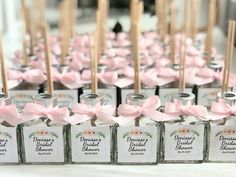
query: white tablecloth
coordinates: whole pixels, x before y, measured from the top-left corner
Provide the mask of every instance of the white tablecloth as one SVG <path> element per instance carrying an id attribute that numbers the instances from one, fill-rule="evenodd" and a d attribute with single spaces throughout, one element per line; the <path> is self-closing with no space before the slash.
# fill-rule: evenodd
<path id="1" fill-rule="evenodd" d="M 0 177 L 236 177 L 236 164 L 218 163 L 220 164 L 212 163 L 204 163 L 202 164 L 161 164 L 153 166 L 128 166 L 106 165 L 51 165 L 46 165 L 36 166 L 30 165 L 8 166 L 0 166 Z"/>

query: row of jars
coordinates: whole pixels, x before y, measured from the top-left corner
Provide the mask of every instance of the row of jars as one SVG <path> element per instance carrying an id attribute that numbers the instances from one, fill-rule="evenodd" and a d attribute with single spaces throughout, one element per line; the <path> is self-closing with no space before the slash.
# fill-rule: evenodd
<path id="1" fill-rule="evenodd" d="M 17 69 L 9 71 L 8 75 L 10 79 L 9 85 L 16 85 L 10 91 L 13 103 L 19 108 L 23 108 L 25 103 L 32 102 L 32 98 L 35 94 L 44 92 L 45 88 L 45 82 L 46 78 L 41 71 L 32 70 L 28 68 Z M 66 66 L 65 72 L 62 72 L 63 68 L 59 68 L 58 74 L 54 73 L 55 77 L 54 86 L 54 93 L 57 97 L 58 105 L 63 106 L 70 107 L 75 103 L 79 102 L 79 98 L 82 93 L 91 93 L 90 83 L 91 81 L 90 77 L 91 77 L 90 73 L 84 74 L 89 76 L 88 83 L 81 84 L 80 75 L 76 72 L 68 72 Z M 118 105 L 125 102 L 125 96 L 128 94 L 133 92 L 134 86 L 134 78 L 121 78 L 117 85 L 108 84 L 109 80 L 112 80 L 113 76 L 112 72 L 106 72 L 106 66 L 100 65 L 99 67 L 98 78 L 102 77 L 98 84 L 98 92 L 103 94 L 106 104 Z M 164 84 L 159 85 L 153 84 L 153 83 L 158 82 L 154 80 L 156 79 L 150 81 L 150 78 L 146 77 L 147 82 L 153 82 L 152 86 L 142 83 L 142 88 L 143 92 L 149 96 L 158 95 L 160 98 L 163 107 L 169 100 L 170 102 L 174 93 L 178 92 L 179 82 L 177 78 L 170 81 L 167 77 L 162 78 Z M 196 103 L 206 106 L 210 106 L 212 101 L 214 101 L 217 93 L 221 91 L 221 84 L 219 80 L 213 80 L 208 78 L 205 80 L 210 80 L 210 83 L 200 85 L 187 83 L 186 87 L 186 91 L 194 93 L 196 95 L 195 100 Z M 172 66 L 173 71 L 165 71 L 172 75 L 178 76 L 178 71 L 179 65 L 175 65 L 177 66 Z M 206 72 L 212 72 L 215 76 L 222 67 L 215 64 L 213 65 L 217 68 L 215 73 L 211 68 L 212 66 L 209 67 L 209 71 L 203 71 Z M 144 74 L 151 76 L 156 73 L 148 72 Z M 32 79 L 23 79 L 31 75 L 32 75 Z M 42 84 L 32 84 L 38 80 Z M 193 78 L 193 80 L 197 78 Z"/>
<path id="2" fill-rule="evenodd" d="M 132 94 L 127 95 L 125 104 L 121 104 L 118 109 L 119 117 L 113 117 L 115 108 L 109 105 L 104 105 L 104 96 L 93 94 L 82 94 L 80 97 L 81 103 L 75 104 L 70 112 L 66 107 L 60 108 L 56 107 L 57 103 L 56 97 L 46 94 L 40 94 L 34 97 L 34 103 L 26 104 L 23 112 L 20 118 L 24 120 L 21 124 L 14 126 L 11 125 L 11 120 L 15 115 L 14 106 L 5 111 L 4 106 L 8 104 L 9 99 L 1 95 L 1 106 L 2 115 L 7 115 L 8 117 L 1 116 L 0 141 L 0 162 L 3 164 L 7 163 L 43 164 L 47 163 L 52 164 L 76 163 L 81 164 L 91 163 L 118 164 L 146 164 L 169 163 L 175 162 L 180 163 L 221 162 L 236 162 L 236 125 L 233 109 L 229 112 L 228 116 L 223 118 L 217 118 L 209 120 L 200 118 L 201 114 L 206 110 L 197 107 L 194 103 L 195 96 L 191 93 L 178 93 L 173 97 L 174 102 L 169 105 L 167 109 L 175 109 L 170 114 L 166 114 L 162 111 L 167 108 L 160 107 L 159 97 L 155 96 L 149 98 L 144 94 Z M 227 105 L 234 106 L 236 98 L 236 94 L 232 92 L 221 95 Z M 174 114 L 179 111 L 180 114 Z"/>

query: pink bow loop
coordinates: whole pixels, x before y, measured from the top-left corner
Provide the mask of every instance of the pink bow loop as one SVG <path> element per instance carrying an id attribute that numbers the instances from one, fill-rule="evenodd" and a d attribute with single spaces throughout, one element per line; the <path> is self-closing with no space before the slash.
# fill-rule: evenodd
<path id="1" fill-rule="evenodd" d="M 76 89 L 82 87 L 82 85 L 80 75 L 78 72 L 74 71 L 69 71 L 71 72 L 65 72 L 61 73 L 57 72 L 54 72 L 53 80 L 58 82 L 58 81 L 62 83 L 65 86 L 70 89 Z"/>
<path id="2" fill-rule="evenodd" d="M 186 60 L 186 64 L 187 66 L 196 67 L 203 67 L 206 63 L 205 59 L 201 58 L 203 57 L 197 56 L 190 56 L 192 57 L 187 57 Z"/>
<path id="3" fill-rule="evenodd" d="M 185 115 L 190 116 L 196 116 L 194 117 L 198 118 L 202 120 L 205 120 L 208 113 L 206 107 L 199 105 L 192 105 L 189 101 L 186 105 L 182 105 L 180 101 L 175 99 L 174 102 L 167 103 L 165 106 L 165 113 L 175 116 Z"/>
<path id="4" fill-rule="evenodd" d="M 154 69 L 150 69 L 146 71 L 142 71 L 140 74 L 142 84 L 143 84 L 149 87 L 153 87 L 157 85 L 158 85 L 157 71 Z M 123 88 L 132 85 L 134 82 L 134 68 L 130 67 L 126 67 L 125 69 L 124 67 L 123 74 L 126 76 L 123 78 L 119 78 L 115 84 L 117 86 L 121 88 Z"/>
<path id="5" fill-rule="evenodd" d="M 0 119 L 7 122 L 8 123 L 13 126 L 15 126 L 22 123 L 23 122 L 19 113 L 15 105 L 5 105 L 7 106 L 0 107 Z"/>
<path id="6" fill-rule="evenodd" d="M 119 113 L 120 117 L 116 118 L 116 122 L 121 125 L 124 125 L 133 120 L 143 115 L 143 116 L 151 119 L 155 121 L 165 121 L 174 119 L 172 117 L 165 114 L 157 111 L 157 109 L 160 105 L 160 101 L 158 97 L 156 96 L 152 96 L 141 106 L 137 106 L 126 104 L 121 104 L 118 109 L 118 115 Z"/>
<path id="7" fill-rule="evenodd" d="M 100 81 L 106 85 L 114 85 L 118 79 L 118 74 L 117 72 L 113 72 L 109 71 L 110 72 L 102 72 L 97 74 L 99 75 L 97 75 Z"/>
<path id="8" fill-rule="evenodd" d="M 23 80 L 29 83 L 36 84 L 42 84 L 46 79 L 46 77 L 42 71 L 38 69 L 33 69 L 29 70 L 25 71 L 27 72 L 22 72 L 14 70 L 8 70 L 8 72 L 7 74 L 10 85 L 12 84 L 10 83 L 15 83 L 15 85 L 13 84 L 14 86 L 18 86 Z"/>
<path id="9" fill-rule="evenodd" d="M 104 124 L 108 125 L 112 125 L 115 124 L 114 118 L 115 108 L 114 106 L 108 105 L 103 106 L 97 105 L 94 107 L 91 106 L 86 104 L 80 103 L 78 103 L 73 106 L 72 111 L 74 115 L 69 118 L 68 121 L 73 125 L 79 124 L 92 119 L 95 115 L 96 117 L 96 118 Z"/>
<path id="10" fill-rule="evenodd" d="M 105 60 L 101 60 L 101 64 L 102 63 L 108 66 L 109 69 L 112 70 L 124 68 L 128 66 L 129 62 L 126 58 L 117 56 L 117 57 L 110 58 Z"/>
<path id="11" fill-rule="evenodd" d="M 223 118 L 227 117 L 231 115 L 236 115 L 236 106 L 230 106 L 229 104 L 225 103 L 226 102 L 222 99 L 220 99 L 219 102 L 213 102 L 211 108 L 211 112 L 215 113 L 216 114 L 223 116 L 221 117 Z"/>
<path id="12" fill-rule="evenodd" d="M 98 79 L 104 84 L 107 85 L 113 85 L 117 82 L 118 78 L 118 74 L 117 72 L 113 72 L 110 71 L 106 72 L 102 72 L 97 74 Z M 81 79 L 83 84 L 87 84 L 91 83 L 91 70 L 84 70 L 81 76 Z"/>

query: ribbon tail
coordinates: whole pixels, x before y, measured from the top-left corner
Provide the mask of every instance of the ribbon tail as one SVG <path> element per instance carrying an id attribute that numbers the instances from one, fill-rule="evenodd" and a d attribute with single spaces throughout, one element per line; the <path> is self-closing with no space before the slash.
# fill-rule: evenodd
<path id="1" fill-rule="evenodd" d="M 161 112 L 154 110 L 147 110 L 144 112 L 144 116 L 145 116 L 155 121 L 160 122 L 169 121 L 181 119 L 175 116 L 171 116 Z"/>
<path id="2" fill-rule="evenodd" d="M 115 85 L 120 88 L 123 88 L 131 85 L 135 82 L 134 81 L 133 79 L 125 78 L 120 78 L 122 79 L 118 79 L 117 83 L 116 81 L 114 85 Z"/>
<path id="3" fill-rule="evenodd" d="M 170 83 L 175 81 L 175 79 L 173 78 L 162 77 L 158 77 L 157 81 L 157 85 L 160 86 L 166 85 Z"/>
<path id="4" fill-rule="evenodd" d="M 206 119 L 214 121 L 217 120 L 223 119 L 229 116 L 231 114 L 219 114 L 211 112 L 212 113 L 207 113 L 209 114 L 205 116 Z"/>
<path id="5" fill-rule="evenodd" d="M 17 109 L 14 105 L 9 105 L 11 106 L 7 106 L 3 108 L 1 112 L 0 119 L 6 120 L 5 121 L 13 126 L 15 126 L 24 122 L 23 121 L 21 118 L 19 113 Z"/>
<path id="6" fill-rule="evenodd" d="M 68 122 L 72 125 L 76 125 L 87 121 L 91 119 L 92 118 L 84 114 L 73 114 L 75 115 L 71 116 L 65 120 Z"/>
<path id="7" fill-rule="evenodd" d="M 114 120 L 115 122 L 122 126 L 126 125 L 131 122 L 135 120 L 137 118 L 135 117 L 128 117 L 118 116 L 120 117 L 116 117 Z"/>

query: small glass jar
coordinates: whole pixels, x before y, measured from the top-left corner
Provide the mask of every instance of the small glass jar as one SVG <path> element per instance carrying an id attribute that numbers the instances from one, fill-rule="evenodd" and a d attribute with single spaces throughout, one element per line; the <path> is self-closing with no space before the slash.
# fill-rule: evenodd
<path id="1" fill-rule="evenodd" d="M 82 93 L 82 88 L 74 89 L 70 89 L 65 86 L 60 82 L 54 82 L 54 94 L 57 98 L 57 103 L 58 107 L 67 107 L 71 109 L 74 104 L 79 102 L 79 97 Z M 67 72 L 69 71 L 69 67 L 66 65 L 58 65 L 54 66 L 58 71 L 60 73 Z"/>
<path id="2" fill-rule="evenodd" d="M 113 161 L 113 126 L 105 125 L 101 122 L 94 116 L 91 120 L 81 123 L 77 125 L 70 125 L 69 135 L 68 140 L 69 138 L 69 145 L 70 149 L 69 156 L 69 161 L 74 164 L 111 164 Z M 104 105 L 104 99 L 103 95 L 98 95 L 89 93 L 91 94 L 81 94 L 80 99 L 82 104 L 86 104 L 94 107 L 96 105 Z"/>
<path id="3" fill-rule="evenodd" d="M 126 101 L 126 96 L 133 93 L 134 89 L 134 84 L 131 85 L 124 88 L 119 88 L 119 92 L 118 94 L 121 100 L 120 99 L 120 103 L 125 103 Z M 156 95 L 156 86 L 150 87 L 147 86 L 143 84 L 141 84 L 142 93 L 143 93 L 149 97 L 155 95 Z M 140 68 L 141 72 L 146 70 L 148 68 L 144 65 L 140 65 L 142 66 Z"/>
<path id="4" fill-rule="evenodd" d="M 205 148 L 206 145 L 205 140 L 205 136 L 206 122 L 202 122 L 193 116 L 188 116 L 180 115 L 176 120 L 172 121 L 165 122 L 163 125 L 162 142 L 162 163 L 200 163 L 204 160 Z M 172 98 L 174 98 L 180 101 L 183 106 L 189 102 L 194 105 L 195 96 L 194 94 L 185 92 L 187 93 L 179 93 Z"/>
<path id="5" fill-rule="evenodd" d="M 208 145 L 206 157 L 206 161 L 211 162 L 236 162 L 236 116 L 234 115 L 230 115 L 229 117 L 222 119 L 214 121 L 211 121 L 210 124 L 208 132 Z M 233 107 L 236 103 L 236 93 L 234 92 L 229 92 L 223 93 L 221 92 L 217 94 L 218 99 L 222 99 L 228 104 Z"/>
<path id="6" fill-rule="evenodd" d="M 159 97 L 161 101 L 161 105 L 164 106 L 165 106 L 166 103 L 171 102 L 173 97 L 179 90 L 179 80 L 177 80 L 173 82 L 157 88 L 157 94 Z M 191 93 L 193 89 L 191 88 L 194 86 L 187 84 L 186 85 L 185 91 L 189 93 Z M 180 67 L 180 65 L 178 64 L 174 64 L 170 66 L 172 68 L 177 71 L 179 71 Z"/>
<path id="7" fill-rule="evenodd" d="M 52 122 L 46 117 L 41 117 L 40 119 L 32 120 L 25 123 L 21 126 L 22 142 L 22 152 L 23 162 L 26 164 L 64 164 L 67 160 L 68 148 L 66 136 L 66 126 L 60 125 Z M 51 109 L 57 105 L 57 101 L 56 97 L 48 94 L 43 93 L 35 96 L 34 99 L 34 103 L 44 106 L 46 108 Z"/>
<path id="8" fill-rule="evenodd" d="M 103 83 L 99 81 L 98 84 L 98 94 L 102 94 L 103 96 L 103 103 L 106 105 L 117 105 L 117 87 L 116 87 L 112 85 L 106 85 Z M 91 93 L 91 84 L 89 84 L 83 87 L 83 94 L 87 94 Z M 98 69 L 98 73 L 106 72 L 107 70 L 107 66 L 102 64 L 99 64 Z"/>
<path id="9" fill-rule="evenodd" d="M 141 116 L 130 123 L 126 125 L 122 126 L 116 126 L 116 135 L 115 158 L 115 163 L 119 164 L 136 165 L 140 164 L 147 165 L 157 164 L 159 158 L 160 136 L 160 125 L 156 122 L 147 117 Z M 144 94 L 132 94 L 127 95 L 126 100 L 127 104 L 138 106 L 142 106 L 148 98 L 148 96 Z"/>
<path id="10" fill-rule="evenodd" d="M 221 88 L 221 84 L 219 80 L 216 80 L 211 83 L 199 86 L 196 86 L 196 91 L 194 92 L 197 97 L 197 104 L 205 106 L 210 107 L 211 103 L 216 100 L 217 94 L 218 93 L 220 92 Z M 211 62 L 208 67 L 216 72 L 220 72 L 222 70 L 222 66 L 215 62 Z"/>
<path id="11" fill-rule="evenodd" d="M 0 164 L 17 164 L 21 163 L 20 150 L 20 137 L 19 126 L 13 126 L 3 120 L 3 122 L 1 119 L 0 128 Z M 0 107 L 11 104 L 11 100 L 4 94 L 0 94 Z"/>
<path id="12" fill-rule="evenodd" d="M 34 102 L 33 101 L 33 96 L 37 94 L 39 91 L 39 85 L 37 84 L 27 83 L 27 82 L 23 80 L 18 86 L 10 90 L 10 94 L 12 102 L 12 104 L 16 105 L 16 106 L 21 113 L 23 109 L 25 105 L 25 104 Z M 30 70 L 30 67 L 26 65 L 20 65 L 19 68 L 16 69 L 21 72 L 25 72 L 28 70 Z"/>

